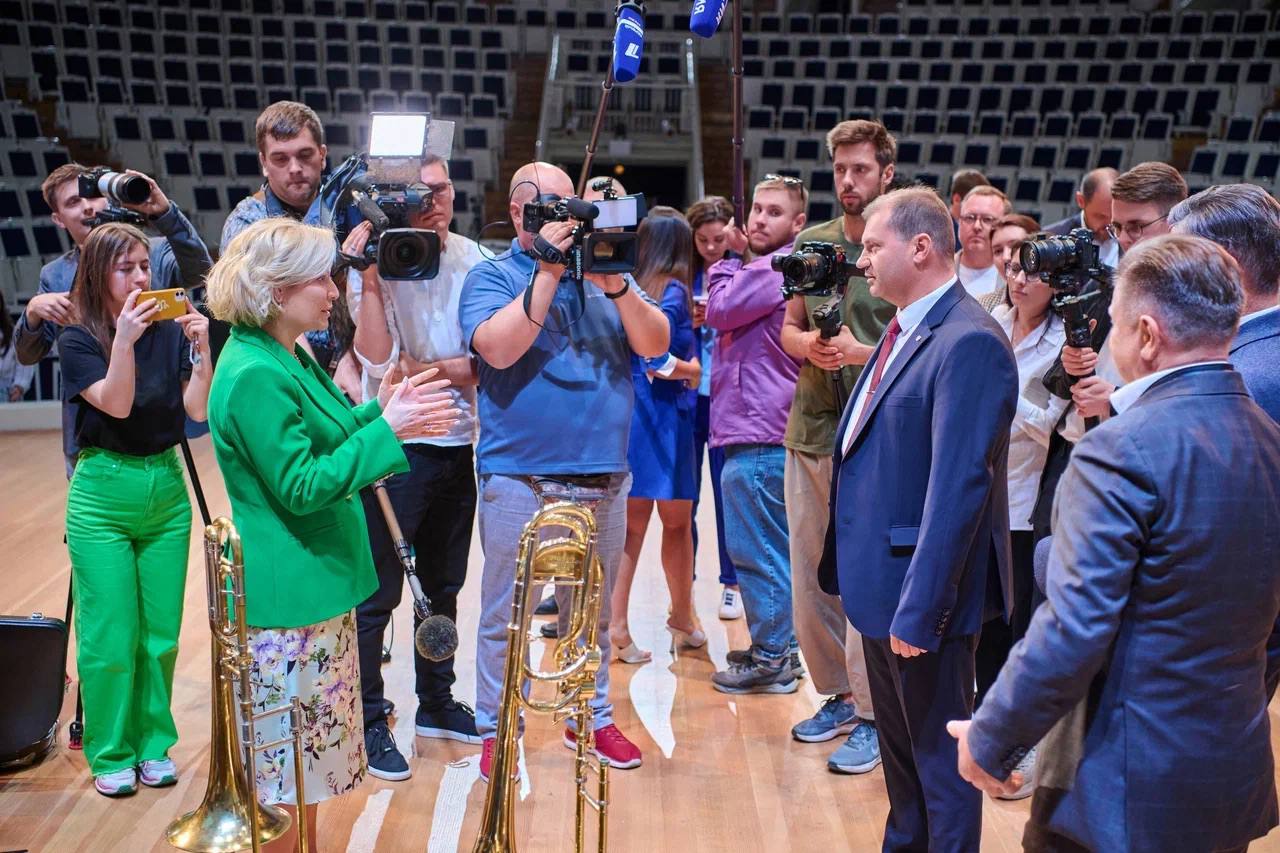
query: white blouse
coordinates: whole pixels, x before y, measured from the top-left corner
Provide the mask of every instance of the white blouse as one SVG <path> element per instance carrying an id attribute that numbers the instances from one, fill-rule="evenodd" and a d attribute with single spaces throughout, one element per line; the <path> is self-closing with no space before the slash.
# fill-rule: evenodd
<path id="1" fill-rule="evenodd" d="M 1070 402 L 1051 394 L 1042 383 L 1043 376 L 1056 360 L 1065 341 L 1065 332 L 1060 318 L 1050 312 L 1043 323 L 1013 347 L 1019 378 L 1019 394 L 1016 413 L 1011 427 L 1007 473 L 1009 496 L 1010 526 L 1012 530 L 1032 530 L 1030 519 L 1037 497 L 1040 479 L 1045 463 L 1051 434 Z M 993 310 L 992 315 L 1012 341 L 1016 308 L 1002 304 Z"/>

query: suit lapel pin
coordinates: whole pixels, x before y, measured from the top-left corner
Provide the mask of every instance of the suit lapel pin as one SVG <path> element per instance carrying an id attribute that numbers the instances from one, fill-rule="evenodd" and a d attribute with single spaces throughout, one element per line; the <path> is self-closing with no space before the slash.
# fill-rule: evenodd
<path id="1" fill-rule="evenodd" d="M 915 337 L 915 341 L 918 342 L 922 340 L 922 336 L 918 335 Z"/>

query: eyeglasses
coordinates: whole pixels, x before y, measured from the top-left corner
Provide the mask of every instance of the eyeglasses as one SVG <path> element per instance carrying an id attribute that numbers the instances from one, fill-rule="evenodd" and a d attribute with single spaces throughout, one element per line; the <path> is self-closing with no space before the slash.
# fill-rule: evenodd
<path id="1" fill-rule="evenodd" d="M 433 184 L 426 184 L 427 188 L 435 195 L 441 195 L 451 190 L 453 185 L 451 181 L 445 181 L 445 182 Z"/>
<path id="2" fill-rule="evenodd" d="M 971 213 L 960 216 L 960 223 L 970 226 L 980 223 L 984 228 L 991 228 L 998 220 L 998 216 L 980 215 Z"/>
<path id="3" fill-rule="evenodd" d="M 1147 227 L 1167 218 L 1168 213 L 1145 223 L 1119 223 L 1111 222 L 1105 228 L 1107 234 L 1113 239 L 1118 239 L 1121 233 L 1133 240 L 1139 239 Z"/>

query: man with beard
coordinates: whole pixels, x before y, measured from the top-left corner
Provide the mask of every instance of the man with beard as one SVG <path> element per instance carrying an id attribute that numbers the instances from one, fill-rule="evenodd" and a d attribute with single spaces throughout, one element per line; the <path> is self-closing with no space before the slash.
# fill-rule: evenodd
<path id="1" fill-rule="evenodd" d="M 323 129 L 317 114 L 305 104 L 291 101 L 279 101 L 266 108 L 256 121 L 255 136 L 265 183 L 259 190 L 241 201 L 227 218 L 222 234 L 222 245 L 227 245 L 231 239 L 253 223 L 269 217 L 286 216 L 314 225 L 320 225 L 319 189 L 327 154 Z"/>
<path id="2" fill-rule="evenodd" d="M 90 170 L 76 162 L 57 167 L 43 182 L 41 191 L 55 225 L 66 230 L 74 245 L 70 251 L 47 264 L 41 270 L 38 292 L 29 301 L 15 328 L 14 342 L 19 362 L 25 365 L 37 364 L 51 350 L 63 327 L 77 323 L 78 319 L 69 294 L 80 262 L 80 250 L 94 226 L 90 223 L 107 205 L 106 198 L 82 198 L 79 192 L 79 178 Z M 209 252 L 192 224 L 150 178 L 146 178 L 151 188 L 151 195 L 143 202 L 124 206 L 144 216 L 161 237 L 151 240 L 150 257 L 152 289 L 184 288 L 191 290 L 202 287 L 204 276 L 212 264 Z M 63 406 L 64 453 L 69 477 L 78 454 L 71 408 Z"/>
<path id="3" fill-rule="evenodd" d="M 870 294 L 866 280 L 859 271 L 849 276 L 843 295 L 789 299 L 780 338 L 788 354 L 802 360 L 786 430 L 784 486 L 792 573 L 792 608 L 796 636 L 818 693 L 828 697 L 815 714 L 792 727 L 792 736 L 801 742 L 825 742 L 848 732 L 848 739 L 829 757 L 828 768 L 835 773 L 866 773 L 881 763 L 861 638 L 847 621 L 838 597 L 822 592 L 817 583 L 817 567 L 825 541 L 835 433 L 846 401 L 875 345 L 896 311 L 893 305 Z M 826 137 L 843 215 L 799 233 L 796 247 L 814 241 L 842 245 L 851 264 L 862 253 L 863 209 L 890 186 L 895 172 L 896 141 L 878 121 L 853 120 L 841 122 Z M 833 299 L 839 300 L 842 323 L 836 336 L 823 339 L 813 318 L 813 311 Z"/>
<path id="4" fill-rule="evenodd" d="M 751 648 L 729 652 L 730 668 L 713 676 L 713 687 L 724 693 L 791 693 L 797 689 L 798 653 L 792 653 L 794 641 L 787 521 L 783 485 L 785 461 L 784 436 L 800 362 L 781 347 L 781 330 L 786 307 L 781 294 L 782 275 L 771 268 L 771 257 L 789 253 L 806 220 L 808 192 L 799 178 L 769 174 L 756 185 L 746 233 L 734 222 L 726 229 L 728 249 L 741 256 L 750 248 L 752 260 L 729 257 L 711 266 L 705 324 L 721 333 L 713 362 L 710 446 L 725 448 L 725 461 L 721 476 L 726 544 L 737 573 L 751 640 Z"/>

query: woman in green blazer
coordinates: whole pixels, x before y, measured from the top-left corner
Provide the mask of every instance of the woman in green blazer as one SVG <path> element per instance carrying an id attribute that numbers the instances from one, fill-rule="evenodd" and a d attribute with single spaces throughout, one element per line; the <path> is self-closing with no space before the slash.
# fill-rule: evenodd
<path id="1" fill-rule="evenodd" d="M 315 845 L 315 803 L 353 789 L 364 778 L 365 762 L 354 607 L 374 591 L 377 581 L 358 490 L 383 476 L 409 468 L 399 443 L 406 438 L 445 434 L 457 415 L 443 389 L 447 380 L 429 381 L 435 370 L 399 381 L 384 379 L 377 398 L 353 409 L 324 371 L 295 341 L 306 331 L 325 328 L 338 292 L 330 273 L 337 252 L 332 232 L 284 218 L 256 222 L 231 241 L 208 277 L 209 305 L 215 317 L 232 324 L 231 337 L 220 355 L 209 398 L 209 420 L 215 452 L 243 544 L 247 614 L 253 658 L 254 706 L 259 711 L 300 698 L 305 711 L 305 786 L 310 837 Z M 295 801 L 292 750 L 288 746 L 259 753 L 254 767 L 262 800 L 286 805 Z M 256 728 L 259 744 L 288 736 L 288 715 L 277 715 Z M 292 832 L 266 849 L 293 849 Z"/>

